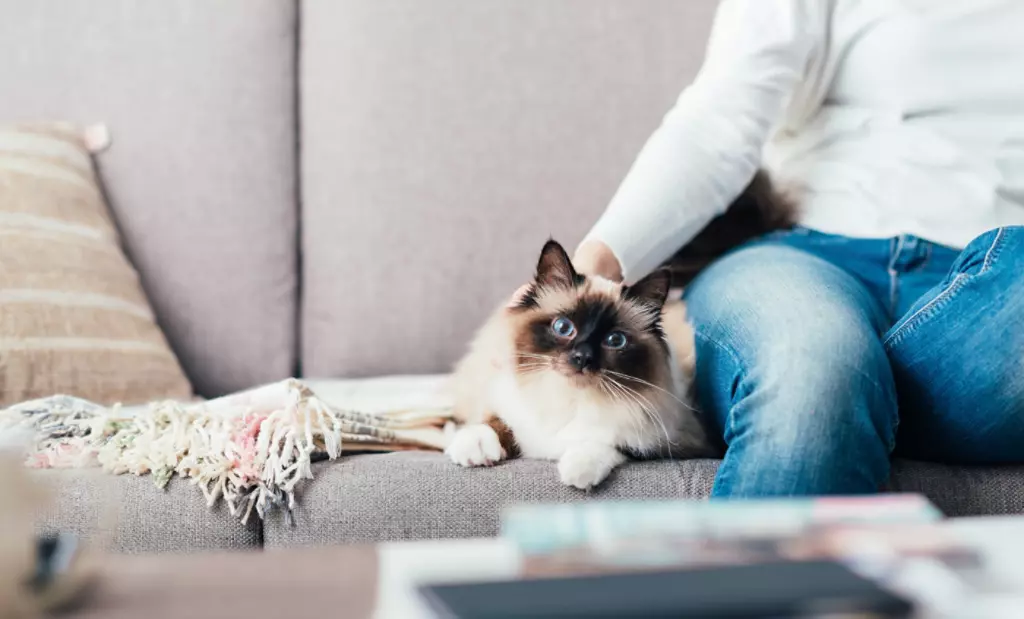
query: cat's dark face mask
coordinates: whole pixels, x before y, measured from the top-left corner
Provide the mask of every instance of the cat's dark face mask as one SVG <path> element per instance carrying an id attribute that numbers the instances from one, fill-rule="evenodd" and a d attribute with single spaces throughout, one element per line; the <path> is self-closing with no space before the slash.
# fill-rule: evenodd
<path id="1" fill-rule="evenodd" d="M 605 281 L 591 280 L 577 273 L 564 249 L 557 242 L 549 241 L 542 252 L 533 284 L 513 311 L 523 313 L 527 319 L 516 339 L 519 372 L 527 375 L 553 370 L 572 379 L 581 386 L 602 384 L 602 378 L 613 377 L 619 380 L 650 381 L 658 365 L 666 364 L 668 353 L 661 328 L 660 313 L 668 293 L 670 275 L 664 271 L 658 271 L 632 286 L 618 286 Z"/>

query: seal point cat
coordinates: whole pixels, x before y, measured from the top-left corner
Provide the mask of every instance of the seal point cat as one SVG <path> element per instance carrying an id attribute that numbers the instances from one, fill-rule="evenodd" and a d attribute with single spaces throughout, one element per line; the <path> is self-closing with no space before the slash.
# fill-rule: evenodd
<path id="1" fill-rule="evenodd" d="M 445 453 L 461 466 L 486 466 L 517 456 L 557 461 L 561 482 L 585 490 L 599 484 L 629 456 L 644 457 L 664 456 L 699 457 L 712 453 L 702 423 L 690 401 L 694 354 L 693 334 L 680 301 L 667 302 L 672 276 L 670 269 L 659 269 L 631 286 L 577 273 L 563 247 L 552 239 L 543 247 L 532 282 L 508 304 L 497 309 L 480 329 L 454 373 L 455 416 L 461 424 Z"/>

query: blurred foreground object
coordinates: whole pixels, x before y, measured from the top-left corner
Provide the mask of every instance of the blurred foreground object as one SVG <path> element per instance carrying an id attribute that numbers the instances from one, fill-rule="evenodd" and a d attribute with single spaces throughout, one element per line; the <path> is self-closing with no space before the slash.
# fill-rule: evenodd
<path id="1" fill-rule="evenodd" d="M 0 559 L 0 619 L 8 619 L 37 616 L 46 611 L 65 606 L 74 600 L 91 582 L 94 571 L 75 538 L 66 536 L 57 536 L 41 539 L 35 535 L 34 518 L 45 503 L 45 493 L 29 479 L 16 453 L 0 450 Z"/>

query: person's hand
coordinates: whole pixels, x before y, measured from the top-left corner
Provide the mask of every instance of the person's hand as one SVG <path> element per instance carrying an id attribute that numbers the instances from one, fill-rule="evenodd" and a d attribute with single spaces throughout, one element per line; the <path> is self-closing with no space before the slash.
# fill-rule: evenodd
<path id="1" fill-rule="evenodd" d="M 610 248 L 600 241 L 592 240 L 584 243 L 580 246 L 572 260 L 574 268 L 581 274 L 601 277 L 621 284 L 623 277 L 621 265 Z M 517 306 L 530 289 L 531 284 L 524 284 L 516 290 L 509 300 L 507 306 L 511 308 Z"/>
<path id="2" fill-rule="evenodd" d="M 585 275 L 599 276 L 617 283 L 621 283 L 623 278 L 622 267 L 618 260 L 610 248 L 601 241 L 589 240 L 580 245 L 572 259 L 573 264 L 577 271 Z"/>

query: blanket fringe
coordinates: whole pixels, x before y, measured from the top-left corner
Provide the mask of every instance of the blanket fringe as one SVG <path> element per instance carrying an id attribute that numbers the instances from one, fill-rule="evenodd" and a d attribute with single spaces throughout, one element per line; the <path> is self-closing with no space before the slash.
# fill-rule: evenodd
<path id="1" fill-rule="evenodd" d="M 146 412 L 127 414 L 118 406 L 108 408 L 67 396 L 57 396 L 16 406 L 0 412 L 0 432 L 32 430 L 36 436 L 36 447 L 26 460 L 30 467 L 70 467 L 97 466 L 113 474 L 151 475 L 157 487 L 164 488 L 175 474 L 187 479 L 198 488 L 211 508 L 223 500 L 232 515 L 246 524 L 254 510 L 261 519 L 274 510 L 283 510 L 287 522 L 292 523 L 296 489 L 302 481 L 313 478 L 312 460 L 338 459 L 345 441 L 400 444 L 439 449 L 442 433 L 436 424 L 446 417 L 437 411 L 415 412 L 404 411 L 390 417 L 334 409 L 321 400 L 301 381 L 290 379 L 248 392 L 193 405 L 170 402 L 153 403 Z M 423 434 L 425 429 L 435 431 L 437 436 Z"/>

